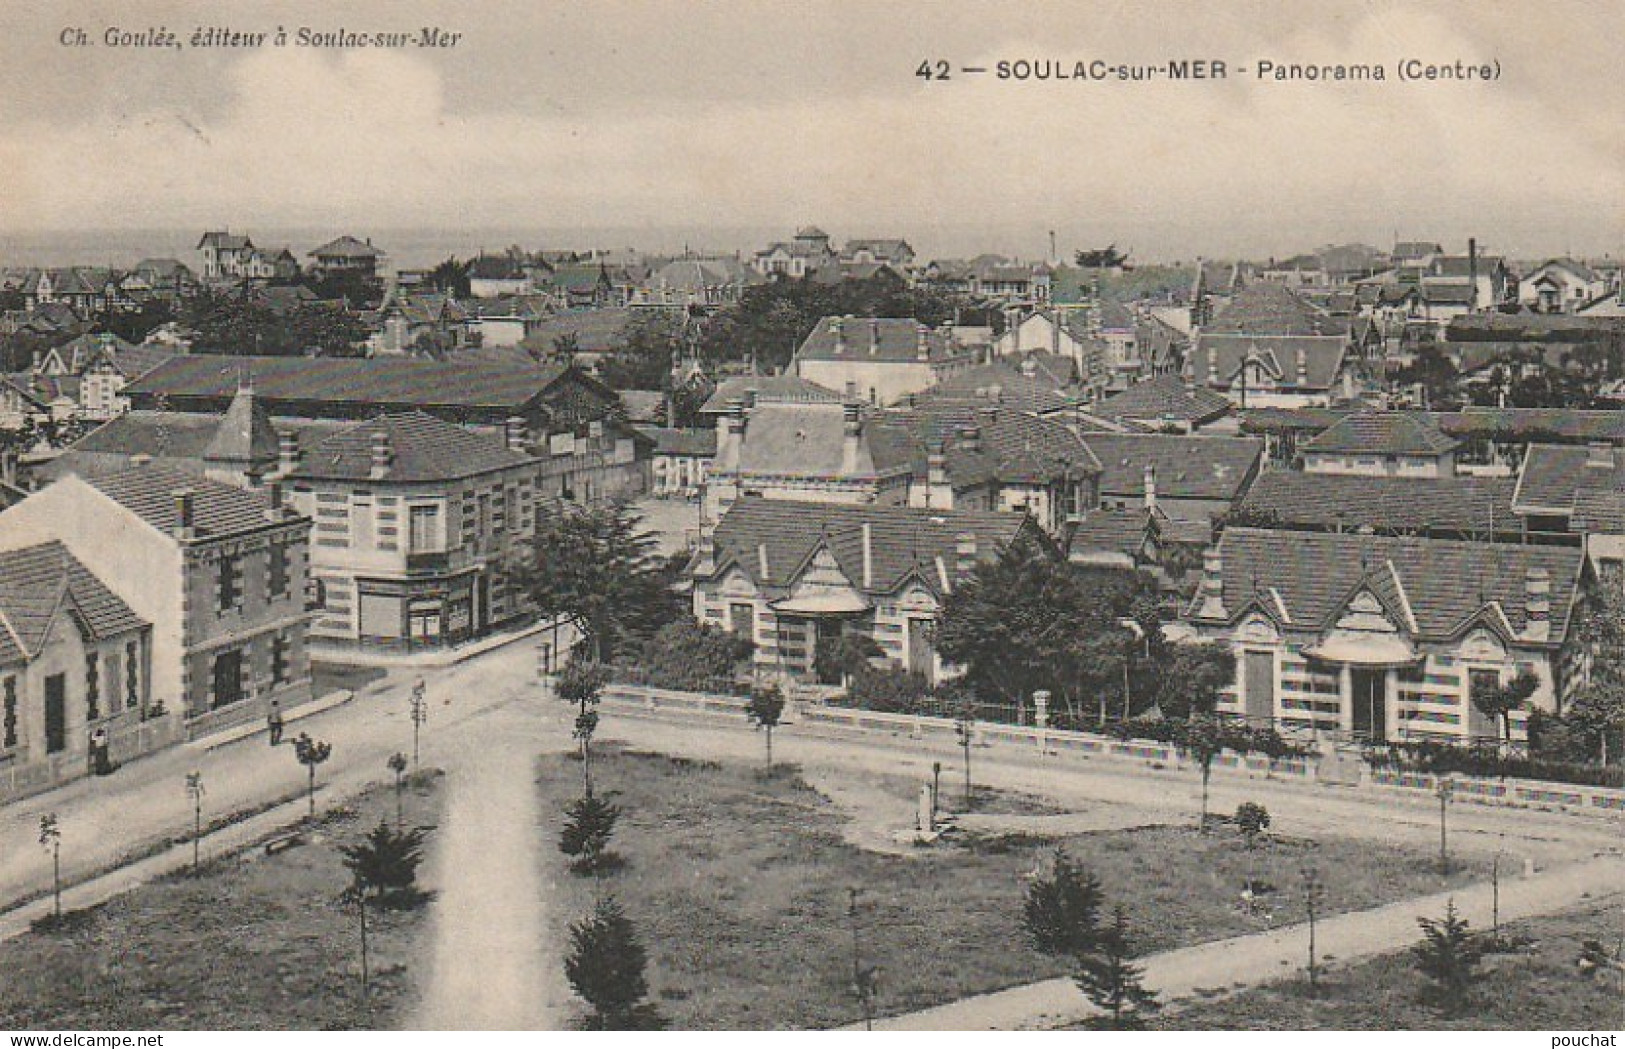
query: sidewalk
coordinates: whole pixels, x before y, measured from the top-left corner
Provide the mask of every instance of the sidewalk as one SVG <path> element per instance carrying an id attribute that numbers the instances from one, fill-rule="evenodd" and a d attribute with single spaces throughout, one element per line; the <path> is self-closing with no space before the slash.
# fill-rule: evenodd
<path id="1" fill-rule="evenodd" d="M 1157 993 L 1165 1005 L 1195 995 L 1198 991 L 1256 985 L 1296 976 L 1307 964 L 1307 925 L 1298 924 L 1267 932 L 1213 942 L 1141 958 L 1145 986 Z M 876 1030 L 1020 1030 L 1051 1029 L 1072 1025 L 1097 1013 L 1070 979 L 1053 979 L 969 998 L 931 1009 L 875 1021 Z M 1486 882 L 1459 891 L 1417 898 L 1375 909 L 1345 914 L 1316 922 L 1317 951 L 1339 965 L 1405 950 L 1420 939 L 1417 917 L 1439 918 L 1452 898 L 1460 914 L 1478 930 L 1491 926 L 1492 887 Z M 1561 911 L 1589 896 L 1605 896 L 1625 889 L 1625 860 L 1610 856 L 1528 878 L 1504 880 L 1500 887 L 1500 918 L 1503 923 Z"/>

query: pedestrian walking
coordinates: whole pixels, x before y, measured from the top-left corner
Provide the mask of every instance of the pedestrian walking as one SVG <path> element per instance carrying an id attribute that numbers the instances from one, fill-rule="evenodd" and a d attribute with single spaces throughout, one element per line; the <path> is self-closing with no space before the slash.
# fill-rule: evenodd
<path id="1" fill-rule="evenodd" d="M 283 734 L 284 720 L 279 700 L 273 699 L 269 706 L 267 718 L 270 745 L 274 747 L 280 744 Z"/>
<path id="2" fill-rule="evenodd" d="M 98 726 L 92 734 L 90 742 L 90 753 L 91 771 L 97 775 L 108 775 L 112 770 L 110 762 L 109 739 L 105 727 Z"/>

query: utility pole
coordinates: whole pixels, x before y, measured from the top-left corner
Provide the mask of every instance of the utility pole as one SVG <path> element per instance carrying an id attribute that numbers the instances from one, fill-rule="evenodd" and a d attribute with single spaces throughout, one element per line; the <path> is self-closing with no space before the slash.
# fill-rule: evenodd
<path id="1" fill-rule="evenodd" d="M 411 719 L 413 723 L 413 764 L 414 768 L 418 767 L 420 750 L 419 746 L 421 726 L 426 722 L 427 710 L 425 682 L 420 677 L 413 686 L 410 697 L 411 711 Z"/>
<path id="2" fill-rule="evenodd" d="M 194 843 L 193 874 L 197 875 L 200 869 L 201 811 L 205 790 L 200 771 L 193 771 L 185 776 L 185 788 L 194 805 Z"/>
<path id="3" fill-rule="evenodd" d="M 1455 789 L 1455 781 L 1453 776 L 1447 774 L 1439 778 L 1436 792 L 1440 803 L 1440 851 L 1439 866 L 1441 875 L 1447 875 L 1450 869 L 1447 846 L 1447 810 Z"/>

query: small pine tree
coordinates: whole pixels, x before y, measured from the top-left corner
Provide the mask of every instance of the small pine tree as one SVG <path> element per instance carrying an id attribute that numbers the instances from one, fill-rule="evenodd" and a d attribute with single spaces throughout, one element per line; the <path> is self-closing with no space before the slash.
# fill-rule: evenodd
<path id="1" fill-rule="evenodd" d="M 1056 851 L 1051 877 L 1034 880 L 1027 888 L 1023 908 L 1023 924 L 1036 950 L 1054 956 L 1077 957 L 1093 949 L 1100 931 L 1100 913 L 1103 903 L 1103 894 L 1099 880 L 1062 850 Z"/>
<path id="2" fill-rule="evenodd" d="M 598 902 L 592 914 L 570 927 L 571 950 L 565 961 L 566 976 L 573 988 L 594 1009 L 587 1026 L 592 1030 L 657 1030 L 664 1027 L 664 1020 L 653 1005 L 644 1001 L 649 992 L 645 972 L 647 956 L 631 922 L 613 898 L 608 896 Z"/>
<path id="3" fill-rule="evenodd" d="M 1094 949 L 1078 957 L 1073 979 L 1086 996 L 1105 1013 L 1106 1026 L 1112 1029 L 1133 1029 L 1143 1025 L 1145 1015 L 1160 1009 L 1155 994 L 1143 987 L 1143 969 L 1131 962 L 1127 919 L 1123 908 L 1117 907 L 1111 925 L 1100 931 Z"/>
<path id="4" fill-rule="evenodd" d="M 1248 849 L 1255 848 L 1259 837 L 1268 829 L 1271 823 L 1271 817 L 1264 806 L 1251 802 L 1244 802 L 1238 808 L 1235 815 L 1235 821 L 1245 839 Z"/>
<path id="5" fill-rule="evenodd" d="M 398 830 L 389 826 L 386 821 L 380 821 L 377 827 L 358 843 L 340 846 L 344 865 L 351 872 L 358 891 L 380 900 L 409 898 L 416 883 L 417 871 L 424 858 L 425 829 Z"/>
<path id="6" fill-rule="evenodd" d="M 1479 975 L 1478 968 L 1483 956 L 1482 947 L 1471 933 L 1468 922 L 1458 914 L 1451 898 L 1443 920 L 1419 918 L 1418 922 L 1423 932 L 1423 939 L 1413 949 L 1418 969 L 1432 984 L 1432 996 L 1447 1014 L 1459 1014 L 1467 1006 L 1473 986 Z"/>
<path id="7" fill-rule="evenodd" d="M 579 873 L 596 873 L 604 868 L 610 855 L 608 846 L 620 813 L 619 807 L 604 799 L 589 795 L 572 802 L 566 810 L 567 819 L 560 838 L 559 847 L 562 853 L 573 858 L 572 869 Z"/>

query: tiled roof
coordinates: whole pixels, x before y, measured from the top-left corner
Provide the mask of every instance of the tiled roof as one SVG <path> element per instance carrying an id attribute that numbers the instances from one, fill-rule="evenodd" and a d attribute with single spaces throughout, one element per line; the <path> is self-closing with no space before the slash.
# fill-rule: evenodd
<path id="1" fill-rule="evenodd" d="M 1185 368 L 1196 382 L 1210 384 L 1214 374 L 1222 385 L 1230 385 L 1246 360 L 1255 359 L 1283 386 L 1311 390 L 1328 390 L 1335 382 L 1347 350 L 1347 337 L 1340 335 L 1253 335 L 1214 333 L 1204 330 L 1199 333 Z M 1298 367 L 1300 356 L 1304 365 L 1303 378 L 1300 383 Z"/>
<path id="2" fill-rule="evenodd" d="M 96 640 L 112 638 L 149 625 L 76 559 L 62 543 L 55 540 L 25 548 L 0 553 L 0 665 L 11 665 L 37 657 L 58 614 L 65 608 L 72 610 L 78 623 Z"/>
<path id="3" fill-rule="evenodd" d="M 1519 513 L 1568 513 L 1572 511 L 1578 494 L 1585 489 L 1625 490 L 1625 449 L 1614 447 L 1593 449 L 1587 446 L 1533 444 L 1528 447 L 1520 474 L 1514 504 Z"/>
<path id="4" fill-rule="evenodd" d="M 222 416 L 214 413 L 164 412 L 149 410 L 133 410 L 111 420 L 79 439 L 65 454 L 80 452 L 129 456 L 143 455 L 158 458 L 201 459 L 221 428 Z M 302 447 L 307 449 L 344 425 L 338 422 L 302 420 L 272 417 L 275 430 L 298 434 Z"/>
<path id="5" fill-rule="evenodd" d="M 267 494 L 240 489 L 154 462 L 111 473 L 85 476 L 83 480 L 160 531 L 170 535 L 177 525 L 176 493 L 181 490 L 192 491 L 194 499 L 194 525 L 199 538 L 212 538 L 261 529 L 272 523 L 268 518 L 269 502 Z"/>
<path id="6" fill-rule="evenodd" d="M 1604 441 L 1625 446 L 1625 413 L 1617 410 L 1587 410 L 1556 408 L 1468 408 L 1462 411 L 1429 413 L 1429 421 L 1444 433 L 1458 437 L 1480 437 L 1514 441 L 1540 440 Z"/>
<path id="7" fill-rule="evenodd" d="M 1576 493 L 1571 525 L 1576 531 L 1591 534 L 1625 535 L 1625 489 L 1583 488 Z"/>
<path id="8" fill-rule="evenodd" d="M 1099 490 L 1103 496 L 1143 500 L 1145 466 L 1153 466 L 1158 498 L 1214 500 L 1227 501 L 1239 498 L 1258 466 L 1263 453 L 1263 442 L 1259 439 L 1151 434 L 1087 434 L 1082 438 L 1103 467 Z"/>
<path id="9" fill-rule="evenodd" d="M 839 403 L 795 403 L 770 401 L 759 404 L 750 412 L 747 427 L 739 446 L 738 467 L 739 473 L 807 477 L 875 477 L 909 470 L 907 448 L 899 448 L 882 430 L 866 421 L 863 425 L 856 463 L 850 471 L 844 469 L 845 408 Z"/>
<path id="10" fill-rule="evenodd" d="M 1154 517 L 1143 508 L 1137 507 L 1121 510 L 1094 510 L 1072 529 L 1067 546 L 1069 558 L 1081 558 L 1104 553 L 1122 555 L 1132 558 L 1137 556 L 1149 537 L 1155 534 Z"/>
<path id="11" fill-rule="evenodd" d="M 1051 375 L 1034 367 L 1032 375 L 1004 361 L 956 372 L 913 396 L 911 401 L 918 406 L 957 401 L 1007 405 L 1014 408 L 1042 414 L 1057 411 L 1075 404 L 1078 399 Z"/>
<path id="12" fill-rule="evenodd" d="M 337 238 L 309 252 L 310 256 L 319 258 L 328 257 L 355 258 L 380 258 L 384 253 L 378 249 L 351 236 L 346 235 Z"/>
<path id="13" fill-rule="evenodd" d="M 1201 385 L 1188 385 L 1177 375 L 1163 375 L 1132 385 L 1121 393 L 1109 397 L 1092 409 L 1095 414 L 1113 419 L 1170 420 L 1199 424 L 1227 414 L 1232 408 L 1231 402 L 1223 396 Z"/>
<path id="14" fill-rule="evenodd" d="M 909 409 L 889 411 L 876 419 L 875 428 L 896 431 L 899 443 L 906 442 L 915 478 L 928 478 L 930 449 L 935 444 L 941 443 L 949 482 L 956 491 L 988 484 L 1042 485 L 1065 479 L 1097 475 L 1102 465 L 1081 438 L 1063 423 L 1010 407 L 936 402 Z"/>
<path id="15" fill-rule="evenodd" d="M 1453 451 L 1460 443 L 1445 435 L 1414 414 L 1390 411 L 1381 412 L 1365 411 L 1347 416 L 1305 444 L 1302 451 L 1318 453 L 1422 456 L 1437 456 Z"/>
<path id="16" fill-rule="evenodd" d="M 1493 527 L 1497 535 L 1517 535 L 1522 523 L 1512 510 L 1513 479 L 1464 476 L 1434 477 L 1378 477 L 1309 473 L 1293 470 L 1267 470 L 1257 478 L 1241 504 L 1242 509 L 1273 513 L 1285 527 L 1356 530 L 1366 528 L 1386 532 L 1463 536 L 1486 536 Z"/>
<path id="17" fill-rule="evenodd" d="M 217 428 L 214 436 L 204 450 L 204 459 L 246 464 L 275 461 L 278 455 L 279 441 L 272 420 L 262 404 L 258 402 L 251 388 L 246 387 L 239 390 Z"/>
<path id="18" fill-rule="evenodd" d="M 1241 614 L 1256 596 L 1270 595 L 1265 607 L 1273 606 L 1276 595 L 1291 620 L 1286 629 L 1319 632 L 1334 623 L 1347 600 L 1363 585 L 1388 594 L 1384 604 L 1409 606 L 1419 636 L 1428 640 L 1454 636 L 1491 602 L 1496 602 L 1514 630 L 1522 633 L 1526 626 L 1526 580 L 1530 569 L 1545 570 L 1550 582 L 1550 643 L 1559 644 L 1566 635 L 1571 604 L 1583 554 L 1578 548 L 1318 532 L 1285 531 L 1235 527 L 1226 530 L 1219 544 L 1224 608 L 1231 619 Z"/>
<path id="19" fill-rule="evenodd" d="M 716 430 L 709 428 L 677 428 L 654 426 L 637 426 L 636 430 L 654 441 L 654 454 L 679 456 L 714 457 L 716 453 L 717 437 Z"/>
<path id="20" fill-rule="evenodd" d="M 480 434 L 418 411 L 384 416 L 350 426 L 325 438 L 305 456 L 291 476 L 295 479 L 374 481 L 384 483 L 417 483 L 450 481 L 535 462 L 529 455 L 508 448 L 501 437 Z M 379 434 L 386 438 L 390 453 L 389 467 L 380 477 L 372 475 L 372 453 Z"/>
<path id="21" fill-rule="evenodd" d="M 716 568 L 719 572 L 736 563 L 757 585 L 780 589 L 791 585 L 820 545 L 826 546 L 846 577 L 857 588 L 875 595 L 893 593 L 914 573 L 934 592 L 941 593 L 941 581 L 936 565 L 939 557 L 951 581 L 957 581 L 958 539 L 963 533 L 975 536 L 977 559 L 994 559 L 1031 526 L 1025 514 L 948 511 L 889 506 L 811 503 L 752 498 L 738 500 L 718 523 L 714 535 Z M 870 585 L 864 588 L 863 526 L 868 525 L 870 537 Z"/>
<path id="22" fill-rule="evenodd" d="M 415 359 L 399 357 L 341 358 L 227 357 L 192 355 L 172 359 L 125 388 L 125 397 L 137 395 L 228 399 L 236 393 L 241 375 L 250 374 L 258 398 L 271 406 L 287 402 L 304 402 L 409 407 L 445 406 L 514 409 L 526 404 L 557 382 L 567 372 L 565 365 L 487 364 Z"/>
<path id="23" fill-rule="evenodd" d="M 242 235 L 234 235 L 224 231 L 205 232 L 197 246 L 200 249 L 208 245 L 223 251 L 239 251 L 253 247 L 249 237 Z"/>
<path id="24" fill-rule="evenodd" d="M 575 338 L 579 351 L 589 353 L 610 353 L 619 346 L 622 335 L 633 314 L 629 308 L 595 309 L 567 310 L 555 314 L 540 322 L 519 344 L 525 348 L 552 352 L 557 339 L 568 336 Z"/>
<path id="25" fill-rule="evenodd" d="M 1209 324 L 1203 327 L 1203 333 L 1292 336 L 1341 335 L 1346 329 L 1346 323 L 1326 315 L 1284 286 L 1270 282 L 1258 282 L 1244 287 L 1217 313 Z"/>
<path id="26" fill-rule="evenodd" d="M 842 394 L 790 373 L 776 376 L 738 376 L 723 380 L 701 407 L 700 414 L 715 415 L 726 411 L 731 400 L 745 398 L 748 391 L 755 390 L 760 400 L 819 402 L 824 403 L 840 403 Z"/>
<path id="27" fill-rule="evenodd" d="M 1603 339 L 1612 333 L 1625 332 L 1625 318 L 1576 316 L 1571 314 L 1499 313 L 1467 314 L 1452 318 L 1446 328 L 1446 341 L 1451 343 L 1481 341 L 1506 342 L 1540 341 L 1579 342 Z"/>
<path id="28" fill-rule="evenodd" d="M 928 359 L 936 361 L 958 356 L 962 353 L 943 332 L 930 329 L 911 318 L 826 317 L 821 319 L 797 350 L 797 360 L 848 360 L 910 362 L 921 359 L 922 344 Z"/>

